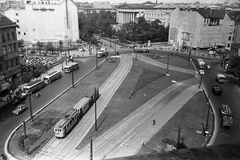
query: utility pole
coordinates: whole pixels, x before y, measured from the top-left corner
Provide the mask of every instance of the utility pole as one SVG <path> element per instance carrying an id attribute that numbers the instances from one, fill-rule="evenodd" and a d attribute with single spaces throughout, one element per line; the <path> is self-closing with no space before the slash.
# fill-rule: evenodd
<path id="1" fill-rule="evenodd" d="M 96 88 L 95 86 L 94 91 L 95 105 L 95 131 L 97 131 L 97 94 L 96 91 L 97 93 Z"/>
<path id="2" fill-rule="evenodd" d="M 96 69 L 98 69 L 98 59 L 97 54 L 98 46 L 96 46 Z"/>
<path id="3" fill-rule="evenodd" d="M 23 125 L 24 137 L 26 137 L 27 136 L 26 131 L 26 126 L 25 121 L 23 121 Z"/>
<path id="4" fill-rule="evenodd" d="M 167 67 L 167 71 L 166 76 L 167 76 L 171 75 L 169 73 L 169 54 L 168 54 Z"/>
<path id="5" fill-rule="evenodd" d="M 29 102 L 30 114 L 31 120 L 33 123 L 33 119 L 32 108 L 31 97 L 31 93 L 28 93 Z"/>
<path id="6" fill-rule="evenodd" d="M 179 42 L 177 42 L 177 56 L 178 56 L 179 44 Z"/>
<path id="7" fill-rule="evenodd" d="M 179 127 L 178 132 L 178 136 L 177 145 L 178 147 L 180 143 L 181 133 L 181 128 Z"/>
<path id="8" fill-rule="evenodd" d="M 75 88 L 74 83 L 74 71 L 72 71 L 72 88 Z"/>
<path id="9" fill-rule="evenodd" d="M 93 143 L 91 138 L 90 143 L 90 160 L 93 160 Z"/>
<path id="10" fill-rule="evenodd" d="M 205 131 L 208 131 L 208 124 L 210 111 L 210 103 L 208 101 L 208 109 L 206 122 Z"/>
<path id="11" fill-rule="evenodd" d="M 115 56 L 116 54 L 116 40 L 115 42 Z"/>

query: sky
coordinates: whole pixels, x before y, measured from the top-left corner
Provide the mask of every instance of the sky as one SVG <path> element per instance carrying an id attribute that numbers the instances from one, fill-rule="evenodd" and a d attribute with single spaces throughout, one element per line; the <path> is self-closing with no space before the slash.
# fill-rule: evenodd
<path id="1" fill-rule="evenodd" d="M 222 2 L 227 1 L 231 2 L 229 3 L 234 2 L 239 0 L 157 0 L 159 4 L 160 2 L 167 3 L 165 2 L 170 3 L 183 3 L 181 2 L 185 3 L 183 2 L 188 3 L 192 3 L 198 1 L 198 2 L 207 3 L 211 3 Z M 109 1 L 111 3 L 122 3 L 126 2 L 129 3 L 143 3 L 149 0 L 78 0 L 76 1 L 82 2 L 86 2 L 86 1 L 90 3 L 94 2 L 98 2 Z M 157 1 L 155 0 L 150 0 L 150 1 L 155 3 Z"/>

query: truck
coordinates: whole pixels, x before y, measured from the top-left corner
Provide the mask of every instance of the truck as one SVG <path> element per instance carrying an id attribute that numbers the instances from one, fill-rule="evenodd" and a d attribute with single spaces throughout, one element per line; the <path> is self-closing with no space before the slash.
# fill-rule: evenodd
<path id="1" fill-rule="evenodd" d="M 204 60 L 199 58 L 198 60 L 197 58 L 197 62 L 198 68 L 203 69 L 205 68 L 205 64 Z"/>
<path id="2" fill-rule="evenodd" d="M 27 108 L 26 104 L 19 104 L 16 108 L 16 109 L 12 111 L 13 114 L 18 115 L 20 114 L 26 110 L 27 110 L 28 106 Z"/>

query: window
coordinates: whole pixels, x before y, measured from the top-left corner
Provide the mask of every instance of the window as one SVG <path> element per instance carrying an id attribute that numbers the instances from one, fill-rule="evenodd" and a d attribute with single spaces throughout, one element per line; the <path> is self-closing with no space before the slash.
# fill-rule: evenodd
<path id="1" fill-rule="evenodd" d="M 18 32 L 18 35 L 22 34 L 20 33 L 22 32 Z"/>
<path id="2" fill-rule="evenodd" d="M 232 41 L 234 41 L 234 37 L 233 36 Z"/>
<path id="3" fill-rule="evenodd" d="M 228 49 L 230 46 L 230 44 L 227 44 Z"/>
<path id="4" fill-rule="evenodd" d="M 12 59 L 11 61 L 11 68 L 15 67 L 14 66 L 14 63 Z"/>
<path id="5" fill-rule="evenodd" d="M 25 31 L 24 34 L 25 35 L 26 35 Z"/>
<path id="6" fill-rule="evenodd" d="M 8 49 L 9 53 L 12 53 L 11 43 L 9 46 L 8 44 Z"/>
<path id="7" fill-rule="evenodd" d="M 2 42 L 6 42 L 5 36 L 3 32 L 1 35 L 2 38 Z"/>
<path id="8" fill-rule="evenodd" d="M 229 31 L 229 34 L 232 34 L 232 31 Z"/>
<path id="9" fill-rule="evenodd" d="M 17 57 L 16 61 L 16 65 L 19 65 L 19 62 Z"/>
<path id="10" fill-rule="evenodd" d="M 12 32 L 12 39 L 15 40 L 15 32 Z"/>
<path id="11" fill-rule="evenodd" d="M 6 63 L 5 61 L 6 69 L 9 69 L 8 60 Z"/>
<path id="12" fill-rule="evenodd" d="M 6 54 L 6 45 L 4 45 L 3 48 L 3 54 Z"/>
<path id="13" fill-rule="evenodd" d="M 0 71 L 3 71 L 3 66 L 4 65 L 0 64 Z"/>
<path id="14" fill-rule="evenodd" d="M 17 50 L 17 46 L 15 42 L 13 45 L 13 51 L 16 52 Z"/>
<path id="15" fill-rule="evenodd" d="M 17 24 L 19 21 L 20 20 L 17 20 Z"/>
<path id="16" fill-rule="evenodd" d="M 231 36 L 229 36 L 228 40 L 230 41 L 231 40 Z"/>
<path id="17" fill-rule="evenodd" d="M 11 34 L 7 33 L 7 40 L 10 41 L 11 39 L 10 40 L 10 35 Z"/>

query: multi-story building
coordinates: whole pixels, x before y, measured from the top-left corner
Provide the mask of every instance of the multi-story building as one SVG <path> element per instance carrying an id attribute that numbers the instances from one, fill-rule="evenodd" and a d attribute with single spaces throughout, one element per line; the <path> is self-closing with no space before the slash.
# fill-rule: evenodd
<path id="1" fill-rule="evenodd" d="M 19 8 L 11 8 L 7 9 L 4 13 L 8 18 L 17 23 L 18 26 L 17 31 L 18 39 L 22 39 L 26 42 L 35 43 L 38 41 L 45 42 L 58 42 L 59 40 L 66 41 L 76 41 L 79 37 L 78 15 L 77 8 L 76 4 L 71 0 L 64 0 L 57 4 L 25 4 L 24 8 L 17 7 Z"/>
<path id="2" fill-rule="evenodd" d="M 232 50 L 228 53 L 231 54 L 228 56 L 240 56 L 240 11 L 230 11 L 225 15 L 224 20 L 227 22 L 224 25 L 226 26 L 224 27 L 228 29 L 225 36 L 226 36 L 227 40 L 226 47 L 228 50 Z"/>
<path id="3" fill-rule="evenodd" d="M 166 27 L 168 26 L 170 22 L 170 18 L 171 14 L 176 7 L 173 6 L 169 6 L 159 5 L 153 3 L 149 4 L 146 3 L 142 4 L 130 4 L 124 3 L 126 4 L 121 5 L 118 7 L 117 8 L 116 19 L 117 23 L 121 25 L 121 24 L 126 23 L 133 22 L 137 22 L 137 19 L 140 17 L 144 17 L 146 21 L 150 21 L 149 22 L 153 21 L 157 19 L 161 21 L 162 25 L 163 25 Z"/>
<path id="4" fill-rule="evenodd" d="M 11 20 L 4 16 L 5 15 L 0 14 L 0 32 L 1 36 L 0 41 L 0 86 L 1 88 L 0 92 L 1 92 L 11 85 L 19 82 L 22 81 L 21 71 L 20 66 L 20 58 L 18 52 L 18 47 L 16 31 L 17 24 L 12 22 Z"/>
<path id="5" fill-rule="evenodd" d="M 104 10 L 104 11 L 108 12 L 108 11 L 112 13 L 116 14 L 116 10 L 115 6 L 112 5 L 108 2 L 91 3 L 84 3 L 76 2 L 76 4 L 78 8 L 78 12 L 82 12 L 86 14 L 88 13 L 92 13 L 94 12 L 99 13 L 99 12 Z"/>
<path id="6" fill-rule="evenodd" d="M 227 41 L 226 34 L 226 30 L 228 29 L 224 23 L 227 23 L 223 20 L 227 10 L 221 9 L 213 9 L 205 7 L 203 8 L 197 8 L 199 7 L 194 8 L 186 7 L 188 8 L 182 7 L 184 8 L 178 8 L 173 11 L 171 15 L 169 31 L 169 42 L 176 46 L 183 47 L 194 47 L 205 48 L 219 46 L 226 46 Z"/>

